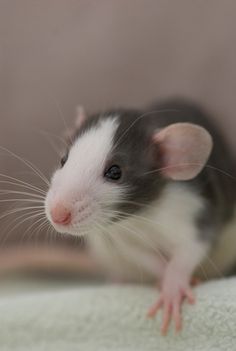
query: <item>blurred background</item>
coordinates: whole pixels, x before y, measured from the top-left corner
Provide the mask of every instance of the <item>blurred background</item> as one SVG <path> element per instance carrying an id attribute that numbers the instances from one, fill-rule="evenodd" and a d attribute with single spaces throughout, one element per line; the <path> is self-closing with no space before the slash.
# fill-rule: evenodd
<path id="1" fill-rule="evenodd" d="M 236 76 L 236 2 L 228 0 L 200 0 L 196 1 L 182 0 L 48 0 L 0 0 L 0 145 L 32 162 L 49 178 L 61 158 L 58 154 L 63 148 L 63 143 L 60 139 L 67 127 L 72 125 L 77 105 L 81 104 L 90 112 L 115 107 L 143 107 L 154 100 L 175 96 L 185 96 L 205 106 L 226 135 L 231 147 L 236 150 L 235 126 Z M 27 219 L 23 212 L 17 212 L 3 218 L 6 209 L 15 209 L 21 206 L 26 206 L 24 202 L 12 200 L 23 197 L 14 193 L 6 194 L 7 190 L 16 191 L 19 187 L 1 182 L 0 234 L 0 270 L 26 270 L 49 271 L 53 273 L 77 274 L 79 270 L 78 252 L 81 245 L 78 239 L 53 235 L 38 226 L 34 219 Z M 46 190 L 46 184 L 23 163 L 7 152 L 0 150 L 0 173 L 17 178 Z M 1 181 L 16 181 L 1 175 Z M 10 198 L 12 202 L 4 201 Z"/>

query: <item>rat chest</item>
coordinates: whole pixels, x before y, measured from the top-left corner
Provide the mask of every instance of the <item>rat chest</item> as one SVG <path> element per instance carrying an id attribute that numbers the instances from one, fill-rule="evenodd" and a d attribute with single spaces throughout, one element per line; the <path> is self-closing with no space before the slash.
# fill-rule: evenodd
<path id="1" fill-rule="evenodd" d="M 139 281 L 144 280 L 156 279 L 158 274 L 160 264 L 165 260 L 172 256 L 175 251 L 181 246 L 182 247 L 190 241 L 196 240 L 196 235 L 195 217 L 202 208 L 202 202 L 192 193 L 185 189 L 171 185 L 165 191 L 161 199 L 153 203 L 148 209 L 105 228 L 103 232 L 93 233 L 89 238 L 89 244 L 91 252 L 101 264 L 108 274 L 115 278 Z"/>
<path id="2" fill-rule="evenodd" d="M 159 258 L 164 257 L 164 253 L 161 251 L 160 246 L 153 238 L 161 236 L 157 229 L 151 233 L 150 226 L 143 224 L 141 229 L 140 223 L 138 227 L 129 223 L 121 223 L 114 228 L 107 228 L 107 230 L 102 233 L 96 233 L 89 241 L 89 247 L 91 252 L 108 276 L 114 280 L 131 281 L 140 281 L 153 279 L 156 275 Z"/>

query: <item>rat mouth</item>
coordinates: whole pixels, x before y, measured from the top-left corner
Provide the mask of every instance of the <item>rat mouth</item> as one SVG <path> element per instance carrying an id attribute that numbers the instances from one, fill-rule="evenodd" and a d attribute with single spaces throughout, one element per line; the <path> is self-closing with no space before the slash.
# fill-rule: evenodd
<path id="1" fill-rule="evenodd" d="M 55 224 L 50 221 L 50 222 L 57 233 L 66 235 L 79 236 L 77 237 L 85 236 L 85 232 L 84 228 L 76 227 L 72 225 L 69 225 L 67 226 Z"/>

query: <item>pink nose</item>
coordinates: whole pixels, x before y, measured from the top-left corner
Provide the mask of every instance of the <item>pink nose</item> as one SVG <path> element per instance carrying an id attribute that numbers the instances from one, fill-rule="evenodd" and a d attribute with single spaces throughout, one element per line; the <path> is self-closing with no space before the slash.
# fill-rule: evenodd
<path id="1" fill-rule="evenodd" d="M 66 225 L 70 223 L 71 221 L 71 212 L 62 205 L 58 204 L 50 211 L 51 217 L 52 219 L 55 224 Z"/>

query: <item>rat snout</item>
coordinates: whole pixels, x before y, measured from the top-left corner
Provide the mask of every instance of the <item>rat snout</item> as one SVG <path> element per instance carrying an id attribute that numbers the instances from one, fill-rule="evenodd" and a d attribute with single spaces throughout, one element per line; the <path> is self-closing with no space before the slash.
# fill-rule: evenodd
<path id="1" fill-rule="evenodd" d="M 53 222 L 56 224 L 63 225 L 67 225 L 71 223 L 72 215 L 71 216 L 71 211 L 64 206 L 62 204 L 58 203 L 50 210 L 50 214 Z"/>

